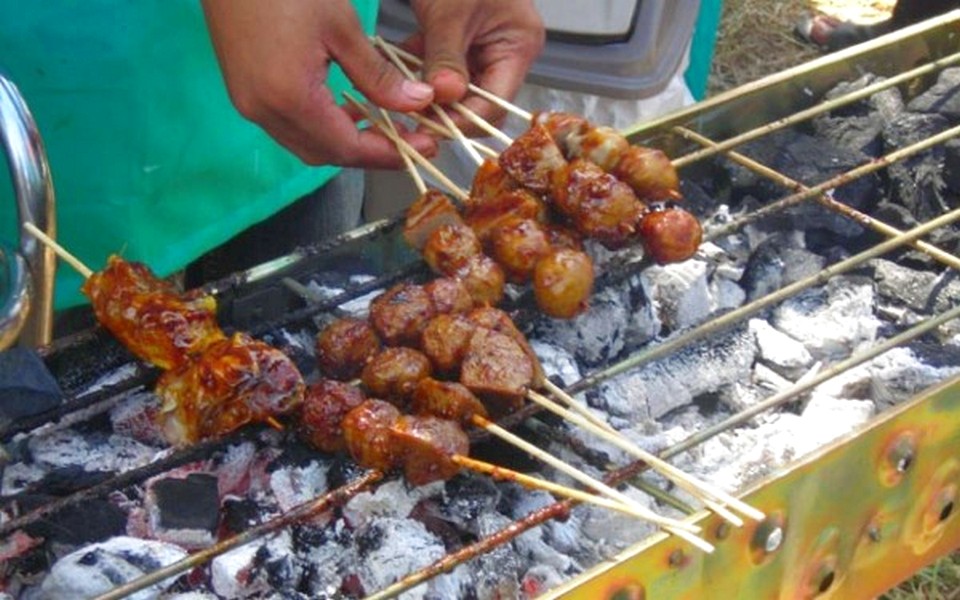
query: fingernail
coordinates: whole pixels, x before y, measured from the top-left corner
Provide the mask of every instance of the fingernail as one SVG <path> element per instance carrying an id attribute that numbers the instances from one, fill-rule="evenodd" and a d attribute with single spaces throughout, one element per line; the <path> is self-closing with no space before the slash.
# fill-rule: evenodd
<path id="1" fill-rule="evenodd" d="M 433 95 L 433 87 L 423 82 L 408 80 L 404 80 L 401 85 L 401 89 L 404 95 L 411 99 L 419 102 L 431 99 Z"/>

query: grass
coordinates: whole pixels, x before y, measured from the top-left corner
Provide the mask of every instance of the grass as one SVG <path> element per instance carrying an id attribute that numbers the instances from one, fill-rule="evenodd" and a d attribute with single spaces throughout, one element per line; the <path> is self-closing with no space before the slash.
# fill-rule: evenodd
<path id="1" fill-rule="evenodd" d="M 793 33 L 794 24 L 805 14 L 821 12 L 841 18 L 862 22 L 871 22 L 888 17 L 896 0 L 723 0 L 723 9 L 716 42 L 714 59 L 708 84 L 708 95 L 734 88 L 762 77 L 808 61 L 820 55 L 820 51 L 799 40 Z M 939 560 L 882 596 L 880 600 L 960 600 L 960 550 Z"/>

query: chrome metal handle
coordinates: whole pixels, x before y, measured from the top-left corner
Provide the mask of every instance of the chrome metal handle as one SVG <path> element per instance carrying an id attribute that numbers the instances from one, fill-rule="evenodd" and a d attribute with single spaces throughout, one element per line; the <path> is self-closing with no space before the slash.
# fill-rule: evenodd
<path id="1" fill-rule="evenodd" d="M 15 286 L 27 286 L 27 279 L 32 279 L 33 292 L 31 302 L 4 302 L 1 308 L 18 313 L 0 315 L 0 321 L 14 323 L 23 318 L 19 341 L 24 346 L 46 345 L 51 341 L 53 326 L 53 297 L 56 260 L 54 252 L 23 230 L 23 223 L 30 222 L 54 239 L 56 232 L 55 198 L 49 165 L 38 128 L 19 90 L 7 77 L 0 73 L 0 132 L 15 193 L 20 225 L 20 254 L 25 261 L 31 277 L 15 277 L 11 280 Z M 25 289 L 11 289 L 10 298 L 23 297 Z M 12 265 L 17 261 L 13 258 L 7 257 Z"/>
<path id="2" fill-rule="evenodd" d="M 5 244 L 0 244 L 0 350 L 5 349 L 16 343 L 27 321 L 29 315 L 33 297 L 32 278 L 25 258 L 12 247 Z"/>

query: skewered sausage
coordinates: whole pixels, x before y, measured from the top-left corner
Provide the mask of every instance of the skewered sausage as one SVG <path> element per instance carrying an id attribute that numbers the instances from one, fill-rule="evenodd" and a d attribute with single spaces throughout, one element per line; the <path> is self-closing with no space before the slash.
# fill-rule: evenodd
<path id="1" fill-rule="evenodd" d="M 368 399 L 348 412 L 341 423 L 346 448 L 355 461 L 363 467 L 387 471 L 399 465 L 401 457 L 396 443 L 391 434 L 391 428 L 400 417 L 400 411 L 390 403 L 375 399 Z"/>
<path id="2" fill-rule="evenodd" d="M 436 314 L 466 313 L 474 307 L 474 302 L 465 284 L 459 279 L 447 277 L 441 277 L 432 280 L 422 286 L 432 302 Z"/>
<path id="3" fill-rule="evenodd" d="M 538 307 L 545 313 L 556 318 L 569 319 L 581 314 L 587 308 L 595 277 L 592 262 L 587 254 L 580 251 L 569 249 L 556 249 L 538 261 L 533 272 L 533 288 Z"/>
<path id="4" fill-rule="evenodd" d="M 450 199 L 441 192 L 431 189 L 422 194 L 407 210 L 405 215 L 404 238 L 414 249 L 421 250 L 432 232 L 444 225 L 461 223 L 462 219 L 456 207 Z"/>
<path id="5" fill-rule="evenodd" d="M 470 259 L 464 268 L 457 272 L 456 276 L 464 283 L 475 303 L 479 305 L 498 305 L 503 298 L 506 281 L 505 273 L 500 265 L 487 255 L 481 254 Z"/>
<path id="6" fill-rule="evenodd" d="M 674 205 L 668 205 L 651 210 L 643 219 L 640 226 L 641 237 L 645 249 L 657 263 L 663 264 L 682 261 L 692 257 L 700 245 L 702 238 L 702 229 L 697 219 L 690 213 Z"/>
<path id="7" fill-rule="evenodd" d="M 466 266 L 469 260 L 482 254 L 482 250 L 479 238 L 469 226 L 463 223 L 443 225 L 434 230 L 429 236 L 422 250 L 422 255 L 426 263 L 432 268 L 434 272 L 446 275 L 452 275 L 458 272 Z"/>
<path id="8" fill-rule="evenodd" d="M 154 276 L 147 266 L 141 263 L 125 261 L 118 256 L 111 256 L 105 269 L 88 277 L 81 289 L 89 299 L 97 320 L 137 357 L 164 369 L 168 369 L 184 365 L 210 345 L 226 338 L 216 321 L 216 302 L 213 297 L 197 291 L 179 294 L 173 285 Z"/>
<path id="9" fill-rule="evenodd" d="M 411 403 L 411 412 L 420 415 L 431 415 L 460 423 L 464 425 L 470 425 L 472 415 L 487 416 L 487 411 L 483 404 L 470 390 L 460 383 L 448 381 L 442 381 L 428 377 L 419 381 L 413 393 Z"/>
<path id="10" fill-rule="evenodd" d="M 287 414 L 296 409 L 303 400 L 305 384 L 294 363 L 281 351 L 242 333 L 236 333 L 231 337 L 215 342 L 206 348 L 202 354 L 192 361 L 162 374 L 154 390 L 162 402 L 160 418 L 165 437 L 171 444 L 178 445 L 193 443 L 203 439 L 218 437 L 249 423 L 264 422 L 270 418 Z"/>
<path id="11" fill-rule="evenodd" d="M 436 371 L 445 374 L 452 375 L 457 373 L 465 355 L 475 328 L 476 324 L 465 316 L 460 314 L 451 315 L 447 314 L 441 314 L 433 318 L 426 326 L 421 337 L 421 349 L 428 358 Z"/>
<path id="12" fill-rule="evenodd" d="M 547 208 L 544 202 L 527 190 L 517 189 L 489 198 L 482 202 L 473 202 L 467 205 L 464 214 L 464 220 L 474 231 L 482 243 L 486 244 L 494 230 L 505 223 L 517 219 L 531 219 L 541 222 L 545 222 L 547 217 Z"/>
<path id="13" fill-rule="evenodd" d="M 509 336 L 490 329 L 478 328 L 472 336 L 460 370 L 460 382 L 481 399 L 492 417 L 496 417 L 513 412 L 521 407 L 526 392 L 534 382 L 534 369 L 530 359 L 519 344 Z"/>
<path id="14" fill-rule="evenodd" d="M 319 369 L 324 376 L 334 379 L 343 380 L 353 379 L 359 375 L 367 361 L 380 351 L 382 346 L 372 325 L 366 320 L 355 318 L 342 318 L 332 322 L 322 329 L 316 338 L 316 352 Z"/>
<path id="15" fill-rule="evenodd" d="M 467 455 L 469 451 L 469 439 L 457 423 L 431 416 L 421 416 L 401 415 L 390 428 L 389 433 L 392 441 L 402 454 L 401 461 L 406 480 L 414 485 L 424 485 L 431 482 L 448 479 L 457 474 L 461 468 L 450 459 L 455 455 Z"/>
<path id="16" fill-rule="evenodd" d="M 362 391 L 354 385 L 329 379 L 325 379 L 307 386 L 298 421 L 298 433 L 305 442 L 324 452 L 336 452 L 346 450 L 346 444 L 343 433 L 342 422 L 346 414 L 366 400 Z"/>
<path id="17" fill-rule="evenodd" d="M 501 153 L 498 160 L 504 171 L 523 186 L 535 192 L 546 193 L 550 188 L 551 174 L 564 166 L 567 162 L 558 146 L 546 128 L 535 122 L 529 129 L 515 139 L 513 143 Z"/>
<path id="18" fill-rule="evenodd" d="M 428 357 L 415 349 L 404 347 L 388 347 L 373 357 L 365 366 L 361 374 L 361 380 L 371 395 L 401 404 L 408 400 L 418 381 L 432 374 L 432 366 Z"/>
<path id="19" fill-rule="evenodd" d="M 429 294 L 421 286 L 409 283 L 399 283 L 375 298 L 370 304 L 370 320 L 378 335 L 386 345 L 395 346 L 402 345 L 415 346 L 427 321 L 434 316 L 435 310 Z"/>
<path id="20" fill-rule="evenodd" d="M 548 235 L 544 228 L 535 220 L 527 218 L 515 218 L 499 226 L 490 235 L 490 256 L 502 266 L 508 278 L 515 283 L 521 283 L 529 280 L 536 262 L 550 250 L 550 245 Z"/>
<path id="21" fill-rule="evenodd" d="M 576 159 L 563 168 L 555 172 L 553 178 L 553 201 L 557 209 L 569 219 L 570 224 L 585 236 L 596 239 L 610 249 L 616 249 L 628 245 L 637 231 L 639 221 L 646 209 L 644 204 L 639 201 L 631 188 L 596 165 L 583 159 Z"/>

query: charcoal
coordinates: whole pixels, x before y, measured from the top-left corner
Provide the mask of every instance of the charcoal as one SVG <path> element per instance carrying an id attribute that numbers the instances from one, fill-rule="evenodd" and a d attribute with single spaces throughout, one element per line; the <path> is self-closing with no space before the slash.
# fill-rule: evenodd
<path id="1" fill-rule="evenodd" d="M 316 459 L 316 452 L 313 460 L 304 465 L 279 468 L 270 472 L 270 487 L 281 511 L 286 512 L 297 506 L 313 499 L 327 491 L 328 487 L 326 475 L 327 466 Z"/>
<path id="2" fill-rule="evenodd" d="M 534 565 L 521 578 L 520 586 L 525 596 L 531 598 L 537 597 L 548 591 L 557 587 L 566 579 L 558 570 L 551 566 L 547 565 Z"/>
<path id="3" fill-rule="evenodd" d="M 768 237 L 759 244 L 747 263 L 742 277 L 739 283 L 745 291 L 749 300 L 754 300 L 769 294 L 787 285 L 819 273 L 825 265 L 825 261 L 822 257 L 803 248 L 803 241 L 788 233 L 778 233 Z"/>
<path id="4" fill-rule="evenodd" d="M 945 153 L 943 146 L 938 145 L 892 164 L 886 171 L 891 183 L 890 188 L 891 198 L 906 207 L 915 218 L 921 221 L 927 221 L 944 213 L 957 204 L 955 200 L 951 202 L 943 176 Z M 884 140 L 889 150 L 897 150 L 925 139 L 947 128 L 947 122 L 943 117 L 933 114 L 915 114 L 907 113 L 890 121 L 884 129 Z"/>
<path id="5" fill-rule="evenodd" d="M 927 113 L 935 113 L 944 117 L 953 124 L 960 122 L 960 68 L 946 68 L 941 71 L 935 84 L 909 102 L 908 109 L 912 111 Z"/>
<path id="6" fill-rule="evenodd" d="M 860 101 L 842 106 L 813 120 L 814 129 L 817 135 L 838 147 L 876 157 L 883 155 L 882 131 L 886 122 L 903 112 L 905 108 L 901 94 L 897 88 L 889 88 Z M 826 100 L 849 95 L 883 79 L 877 76 L 868 74 L 853 82 L 842 82 L 824 96 Z"/>
<path id="7" fill-rule="evenodd" d="M 220 505 L 216 476 L 205 473 L 193 473 L 184 478 L 176 478 L 170 477 L 154 481 L 148 490 L 146 504 L 151 520 L 151 526 L 157 538 L 166 541 L 174 542 L 191 549 L 203 547 L 213 543 L 220 516 Z"/>
<path id="8" fill-rule="evenodd" d="M 869 157 L 858 151 L 839 147 L 824 139 L 785 129 L 744 145 L 742 152 L 757 161 L 805 185 L 812 186 L 867 162 Z M 863 230 L 860 225 L 811 200 L 767 218 L 768 226 L 774 228 L 826 229 L 839 236 L 851 238 L 860 235 Z M 792 190 L 788 190 L 764 177 L 750 172 L 744 167 L 732 163 L 727 167 L 732 171 L 731 179 L 739 187 L 737 195 L 769 199 L 777 199 L 792 194 Z M 872 173 L 832 190 L 834 199 L 866 212 L 876 202 L 878 178 Z"/>
<path id="9" fill-rule="evenodd" d="M 621 353 L 624 347 L 627 325 L 630 318 L 630 309 L 625 295 L 622 290 L 608 288 L 596 291 L 590 300 L 590 310 L 578 317 L 570 320 L 562 320 L 540 317 L 535 328 L 535 336 L 550 343 L 571 350 L 578 360 L 587 366 L 594 366 L 613 359 Z"/>
<path id="10" fill-rule="evenodd" d="M 659 333 L 664 334 L 680 329 L 684 329 L 702 322 L 708 318 L 716 306 L 715 299 L 711 296 L 708 281 L 708 264 L 701 260 L 692 259 L 676 264 L 649 267 L 641 275 L 641 279 L 658 317 L 663 326 Z"/>
<path id="11" fill-rule="evenodd" d="M 210 580 L 213 591 L 219 596 L 225 598 L 244 598 L 261 596 L 268 593 L 274 584 L 288 591 L 299 582 L 300 572 L 294 572 L 293 565 L 284 562 L 292 553 L 292 541 L 289 531 L 283 531 L 269 538 L 257 540 L 231 550 L 216 557 L 210 564 Z M 279 576 L 288 576 L 283 582 L 279 581 Z"/>
<path id="12" fill-rule="evenodd" d="M 172 544 L 123 536 L 118 536 L 103 542 L 83 547 L 57 561 L 41 585 L 42 598 L 89 598 L 108 592 L 121 585 L 185 558 L 187 554 L 184 550 Z M 175 575 L 130 596 L 136 600 L 145 600 L 157 597 L 177 579 Z"/>
<path id="13" fill-rule="evenodd" d="M 244 531 L 263 522 L 265 516 L 265 511 L 255 500 L 247 498 L 226 498 L 223 503 L 222 512 L 222 522 L 227 531 L 236 534 L 242 533 Z"/>
<path id="14" fill-rule="evenodd" d="M 479 556 L 476 560 L 478 566 L 475 586 L 477 597 L 483 599 L 514 598 L 520 598 L 518 582 L 523 569 L 521 558 L 510 543 L 499 546 Z M 511 525 L 512 521 L 508 518 L 498 513 L 487 513 L 479 517 L 477 521 L 478 536 L 485 537 L 492 535 Z"/>
<path id="15" fill-rule="evenodd" d="M 356 537 L 360 556 L 364 559 L 358 567 L 358 574 L 364 590 L 369 593 L 379 590 L 395 582 L 408 574 L 445 556 L 445 549 L 441 541 L 429 532 L 422 523 L 411 519 L 377 518 L 358 530 Z M 425 588 L 418 586 L 411 597 L 422 597 Z"/>
<path id="16" fill-rule="evenodd" d="M 675 409 L 691 403 L 693 398 L 703 393 L 718 390 L 737 381 L 746 380 L 756 355 L 756 342 L 743 325 L 733 330 L 713 337 L 701 345 L 690 346 L 670 356 L 609 380 L 600 386 L 601 393 L 598 400 L 602 408 L 614 415 L 634 420 L 657 419 Z"/>
<path id="17" fill-rule="evenodd" d="M 439 505 L 440 514 L 447 520 L 455 524 L 464 530 L 475 531 L 473 525 L 480 514 L 494 510 L 500 500 L 501 492 L 497 485 L 488 477 L 471 474 L 462 474 L 447 481 L 445 485 L 445 492 Z"/>
<path id="18" fill-rule="evenodd" d="M 861 345 L 875 340 L 880 323 L 874 314 L 875 294 L 872 281 L 860 276 L 839 276 L 830 280 L 825 287 L 807 290 L 787 300 L 773 311 L 770 321 L 774 327 L 803 343 L 816 359 L 835 359 L 845 357 Z"/>
<path id="19" fill-rule="evenodd" d="M 94 433 L 85 433 L 72 429 L 65 429 L 32 436 L 29 440 L 29 452 L 36 464 L 55 468 L 69 466 L 80 466 L 89 471 L 109 472 L 114 471 L 124 471 L 147 464 L 156 457 L 156 449 L 122 436 Z"/>
<path id="20" fill-rule="evenodd" d="M 57 381 L 34 349 L 14 347 L 0 352 L 0 427 L 4 427 L 13 422 L 26 417 L 36 415 L 52 409 L 60 403 L 63 395 Z"/>
<path id="21" fill-rule="evenodd" d="M 127 515 L 123 510 L 106 500 L 94 498 L 84 502 L 66 507 L 26 527 L 26 531 L 32 536 L 41 537 L 50 542 L 59 545 L 74 547 L 99 541 L 125 533 Z M 57 498 L 42 496 L 22 497 L 19 503 L 22 510 L 27 510 L 52 502 Z"/>
<path id="22" fill-rule="evenodd" d="M 748 322 L 750 330 L 756 338 L 759 353 L 759 357 L 777 373 L 791 380 L 796 380 L 813 364 L 813 358 L 804 345 L 794 338 L 773 328 L 767 321 L 760 319 L 753 319 Z"/>
<path id="23" fill-rule="evenodd" d="M 409 515 L 415 506 L 421 499 L 435 495 L 443 488 L 443 482 L 436 482 L 422 486 L 410 487 L 401 479 L 394 479 L 379 486 L 371 491 L 362 492 L 353 497 L 343 508 L 343 516 L 351 526 L 360 527 L 380 517 L 405 517 Z"/>
<path id="24" fill-rule="evenodd" d="M 910 268 L 899 263 L 883 259 L 874 259 L 870 264 L 873 269 L 873 275 L 877 283 L 877 292 L 881 297 L 905 306 L 915 311 L 926 314 L 943 311 L 960 303 L 960 280 L 951 272 L 940 274 Z"/>

